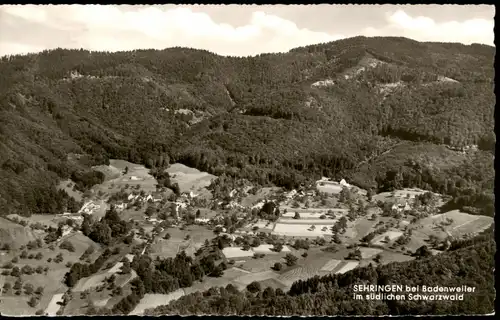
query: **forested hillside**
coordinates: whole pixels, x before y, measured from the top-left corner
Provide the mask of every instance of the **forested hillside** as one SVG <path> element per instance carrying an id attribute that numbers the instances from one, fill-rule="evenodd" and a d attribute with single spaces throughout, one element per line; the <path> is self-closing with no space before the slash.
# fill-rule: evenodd
<path id="1" fill-rule="evenodd" d="M 281 289 L 265 288 L 240 292 L 230 284 L 226 287 L 212 288 L 208 291 L 189 294 L 169 304 L 146 312 L 147 315 L 164 315 L 169 314 L 192 315 L 212 314 L 225 315 L 275 315 L 284 316 L 299 315 L 303 316 L 318 315 L 447 315 L 486 314 L 494 311 L 495 292 L 493 271 L 496 247 L 490 235 L 484 237 L 480 236 L 466 243 L 457 243 L 451 251 L 435 256 L 402 263 L 393 263 L 375 268 L 371 266 L 356 269 L 343 274 L 335 274 L 298 281 L 293 284 L 289 292 L 285 293 Z M 359 284 L 374 285 L 392 285 L 458 287 L 465 285 L 476 288 L 474 293 L 464 293 L 464 301 L 410 300 L 408 294 L 406 300 L 353 300 L 354 286 Z"/>
<path id="2" fill-rule="evenodd" d="M 55 185 L 60 179 L 72 177 L 83 190 L 101 179 L 88 171 L 91 165 L 106 163 L 111 158 L 119 158 L 152 166 L 175 161 L 217 174 L 224 173 L 254 180 L 262 184 L 276 184 L 290 188 L 324 175 L 334 178 L 346 177 L 362 187 L 385 190 L 403 185 L 410 185 L 450 194 L 456 198 L 450 207 L 471 207 L 474 212 L 492 215 L 493 203 L 494 106 L 493 77 L 495 48 L 476 44 L 422 43 L 403 38 L 355 38 L 295 49 L 285 54 L 265 54 L 254 57 L 222 57 L 206 51 L 182 48 L 111 53 L 60 49 L 24 56 L 2 57 L 0 66 L 0 212 L 28 214 L 62 212 L 68 205 L 68 195 L 56 191 Z M 478 144 L 479 151 L 465 154 L 450 150 L 446 146 L 459 147 Z M 318 85 L 318 81 L 331 80 L 328 85 Z"/>

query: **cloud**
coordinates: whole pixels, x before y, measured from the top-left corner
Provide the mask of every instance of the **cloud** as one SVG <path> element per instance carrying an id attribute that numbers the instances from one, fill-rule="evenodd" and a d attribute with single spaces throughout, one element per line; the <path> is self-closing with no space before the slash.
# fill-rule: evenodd
<path id="1" fill-rule="evenodd" d="M 367 36 L 404 36 L 419 41 L 454 42 L 458 42 L 466 44 L 479 43 L 494 45 L 494 21 L 483 19 L 471 19 L 460 22 L 456 21 L 452 21 L 437 23 L 431 18 L 420 16 L 412 17 L 402 10 L 398 10 L 394 12 L 389 12 L 386 16 L 387 26 L 379 29 L 373 28 L 365 28 L 362 33 Z"/>
<path id="2" fill-rule="evenodd" d="M 98 51 L 117 51 L 144 48 L 162 49 L 175 46 L 191 47 L 209 50 L 217 54 L 243 56 L 269 52 L 285 52 L 296 47 L 337 40 L 342 38 L 359 35 L 374 36 L 402 36 L 421 41 L 433 41 L 470 43 L 475 42 L 493 45 L 493 20 L 475 19 L 461 21 L 437 22 L 428 17 L 420 16 L 412 17 L 402 10 L 390 11 L 384 16 L 378 13 L 377 18 L 385 20 L 385 26 L 353 29 L 351 22 L 350 34 L 337 34 L 335 30 L 346 30 L 347 26 L 342 24 L 340 20 L 332 21 L 329 26 L 333 32 L 313 31 L 279 16 L 279 11 L 275 10 L 271 15 L 266 7 L 250 7 L 245 15 L 239 10 L 224 7 L 225 13 L 237 15 L 230 21 L 239 21 L 238 26 L 216 21 L 206 12 L 202 11 L 203 7 L 153 6 L 45 5 L 31 5 L 21 6 L 1 5 L 0 13 L 0 55 L 33 52 L 59 47 L 66 48 L 82 48 Z M 335 6 L 336 13 L 346 9 L 342 6 Z M 297 15 L 296 22 L 307 21 Z"/>
<path id="3" fill-rule="evenodd" d="M 48 28 L 45 34 L 52 47 L 82 47 L 86 49 L 114 51 L 148 48 L 163 49 L 167 47 L 184 46 L 206 49 L 224 55 L 253 55 L 265 52 L 285 52 L 295 47 L 336 40 L 346 36 L 336 35 L 299 28 L 294 22 L 260 11 L 254 12 L 247 24 L 238 27 L 216 22 L 206 13 L 194 12 L 189 8 L 181 7 L 166 9 L 159 7 L 143 7 L 130 11 L 122 10 L 117 6 L 108 6 L 88 5 L 84 6 L 73 5 L 69 6 L 0 6 L 1 14 L 14 18 L 14 24 L 31 24 L 31 28 L 40 27 Z M 16 39 L 8 39 L 9 42 L 19 43 L 18 49 L 31 48 L 31 43 L 35 40 L 30 38 L 29 27 Z M 0 54 L 15 53 L 25 53 L 21 50 L 8 51 L 0 44 Z M 65 37 L 55 36 L 61 32 L 66 32 Z M 71 43 L 67 43 L 68 33 L 71 33 Z M 11 45 L 8 50 L 16 47 Z M 0 27 L 4 23 L 0 20 Z"/>

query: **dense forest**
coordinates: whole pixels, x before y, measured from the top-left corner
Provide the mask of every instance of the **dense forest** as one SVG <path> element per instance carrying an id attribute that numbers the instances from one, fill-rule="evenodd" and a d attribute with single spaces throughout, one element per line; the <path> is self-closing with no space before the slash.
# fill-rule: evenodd
<path id="1" fill-rule="evenodd" d="M 170 303 L 152 310 L 147 310 L 145 315 L 162 315 L 166 314 L 193 315 L 211 314 L 228 315 L 236 314 L 243 315 L 273 315 L 286 316 L 297 315 L 306 316 L 313 315 L 424 315 L 428 314 L 439 315 L 487 314 L 494 311 L 495 292 L 493 271 L 495 263 L 494 258 L 496 247 L 490 236 L 481 236 L 469 241 L 457 243 L 447 253 L 402 263 L 393 263 L 376 267 L 372 265 L 352 270 L 344 274 L 336 274 L 296 281 L 287 293 L 279 289 L 261 288 L 256 285 L 248 286 L 246 290 L 240 292 L 232 286 L 212 288 L 208 291 L 192 293 Z M 402 300 L 353 300 L 353 288 L 355 284 L 380 285 L 388 285 L 399 284 L 411 286 L 438 286 L 459 287 L 465 285 L 476 288 L 474 293 L 466 293 L 463 301 Z"/>
<path id="2" fill-rule="evenodd" d="M 181 48 L 110 53 L 57 49 L 29 55 L 3 56 L 0 62 L 0 212 L 21 214 L 60 213 L 67 208 L 67 195 L 58 193 L 56 187 L 59 180 L 71 178 L 82 191 L 104 179 L 90 170 L 90 166 L 108 163 L 109 159 L 118 158 L 152 167 L 178 162 L 218 175 L 223 173 L 256 182 L 262 185 L 271 184 L 292 188 L 320 177 L 345 178 L 362 187 L 383 190 L 409 185 L 449 194 L 455 198 L 449 207 L 466 207 L 471 212 L 492 215 L 495 140 L 493 117 L 495 101 L 493 86 L 495 48 L 489 46 L 442 43 L 423 43 L 404 38 L 354 38 L 294 49 L 287 53 L 261 55 L 254 57 L 222 57 L 207 51 Z M 463 155 L 446 147 L 462 147 L 476 144 L 480 150 Z M 323 87 L 312 84 L 325 79 L 333 79 L 334 85 Z"/>

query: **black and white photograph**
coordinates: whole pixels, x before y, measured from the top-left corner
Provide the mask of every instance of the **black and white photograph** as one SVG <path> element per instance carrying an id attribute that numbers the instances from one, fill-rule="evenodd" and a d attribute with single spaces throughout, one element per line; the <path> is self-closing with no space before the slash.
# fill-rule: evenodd
<path id="1" fill-rule="evenodd" d="M 286 316 L 376 316 L 495 315 L 495 143 L 494 5 L 347 4 L 201 5 L 0 4 L 0 315 L 5 316 Z"/>

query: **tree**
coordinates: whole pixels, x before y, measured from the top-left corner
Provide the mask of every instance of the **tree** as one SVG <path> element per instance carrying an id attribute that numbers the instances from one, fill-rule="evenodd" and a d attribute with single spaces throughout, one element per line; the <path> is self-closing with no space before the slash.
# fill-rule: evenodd
<path id="1" fill-rule="evenodd" d="M 11 283 L 7 282 L 5 284 L 4 282 L 3 288 L 4 292 L 6 292 L 12 289 L 12 287 Z"/>
<path id="2" fill-rule="evenodd" d="M 261 286 L 259 282 L 253 281 L 246 287 L 249 292 L 254 293 L 261 291 Z"/>
<path id="3" fill-rule="evenodd" d="M 297 212 L 295 212 L 295 214 L 293 218 L 294 219 L 300 219 L 300 214 Z"/>
<path id="4" fill-rule="evenodd" d="M 273 251 L 277 252 L 281 252 L 283 248 L 283 244 L 279 242 L 277 244 L 276 242 L 273 246 Z"/>
<path id="5" fill-rule="evenodd" d="M 23 250 L 20 255 L 21 260 L 22 259 L 26 259 L 28 256 L 28 255 L 27 251 Z"/>
<path id="6" fill-rule="evenodd" d="M 253 247 L 259 247 L 261 244 L 260 239 L 258 238 L 253 238 L 251 245 Z"/>
<path id="7" fill-rule="evenodd" d="M 34 291 L 34 288 L 32 284 L 28 283 L 24 285 L 24 290 L 27 295 L 31 295 Z"/>
<path id="8" fill-rule="evenodd" d="M 168 240 L 172 237 L 171 236 L 169 233 L 166 233 L 164 237 L 163 238 L 163 239 Z"/>
<path id="9" fill-rule="evenodd" d="M 199 209 L 196 211 L 196 218 L 199 218 L 201 215 L 201 213 Z"/>
<path id="10" fill-rule="evenodd" d="M 130 262 L 126 257 L 123 261 L 123 264 L 121 268 L 121 273 L 124 274 L 129 274 L 131 273 L 131 269 Z"/>
<path id="11" fill-rule="evenodd" d="M 19 267 L 15 266 L 12 270 L 10 274 L 11 274 L 11 276 L 15 277 L 19 277 L 21 275 L 21 271 L 20 271 Z"/>
<path id="12" fill-rule="evenodd" d="M 154 205 L 149 205 L 146 210 L 145 212 L 146 216 L 151 217 L 153 216 L 156 211 L 156 209 Z"/>
<path id="13" fill-rule="evenodd" d="M 28 305 L 33 308 L 37 306 L 38 304 L 38 299 L 34 297 L 31 297 L 29 301 L 28 300 Z"/>
<path id="14" fill-rule="evenodd" d="M 40 252 L 38 252 L 35 257 L 36 260 L 39 260 L 43 259 L 43 254 Z"/>
<path id="15" fill-rule="evenodd" d="M 273 267 L 274 270 L 279 271 L 282 269 L 282 264 L 280 262 L 276 262 Z"/>
<path id="16" fill-rule="evenodd" d="M 291 266 L 295 265 L 298 259 L 297 257 L 290 253 L 287 253 L 285 257 L 286 262 L 287 266 Z"/>

